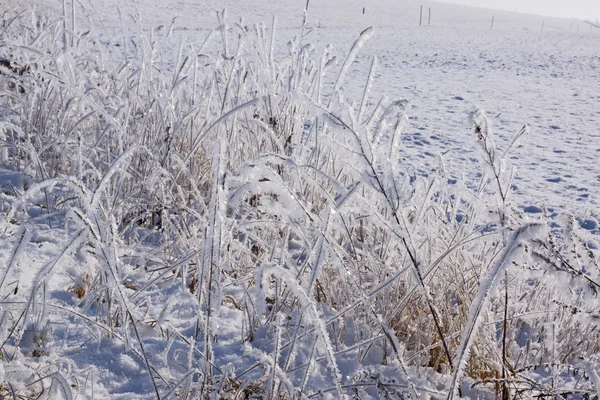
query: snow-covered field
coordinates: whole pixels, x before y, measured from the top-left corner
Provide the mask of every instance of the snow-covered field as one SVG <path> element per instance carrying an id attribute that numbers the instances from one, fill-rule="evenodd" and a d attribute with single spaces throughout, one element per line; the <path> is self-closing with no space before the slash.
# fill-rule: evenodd
<path id="1" fill-rule="evenodd" d="M 430 2 L 333 0 L 307 3 L 284 1 L 87 0 L 68 4 L 64 26 L 60 0 L 0 0 L 0 61 L 0 213 L 0 398 L 45 396 L 49 398 L 407 398 L 557 396 L 592 399 L 600 393 L 598 316 L 600 208 L 600 30 L 582 22 Z"/>

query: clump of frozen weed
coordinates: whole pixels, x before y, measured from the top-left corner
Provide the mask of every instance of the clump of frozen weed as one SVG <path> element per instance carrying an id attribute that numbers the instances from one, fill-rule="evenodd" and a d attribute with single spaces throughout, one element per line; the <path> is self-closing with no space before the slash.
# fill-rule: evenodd
<path id="1" fill-rule="evenodd" d="M 574 367 L 596 377 L 594 312 L 589 301 L 597 287 L 595 255 L 573 232 L 554 238 L 540 231 L 540 222 L 527 222 L 510 206 L 511 168 L 493 140 L 489 122 L 483 113 L 475 114 L 474 123 L 487 172 L 475 191 L 463 183 L 449 185 L 442 155 L 439 169 L 420 175 L 410 174 L 402 159 L 402 132 L 408 125 L 408 102 L 382 98 L 373 109 L 367 106 L 377 60 L 372 61 L 362 99 L 353 103 L 341 94 L 350 67 L 372 30 L 362 31 L 338 70 L 330 47 L 319 53 L 301 37 L 293 39 L 284 58 L 275 50 L 276 26 L 233 24 L 220 12 L 220 24 L 198 49 L 182 40 L 171 55 L 172 32 L 139 29 L 139 38 L 111 51 L 91 34 L 67 33 L 74 40 L 65 40 L 64 24 L 32 15 L 33 24 L 20 15 L 4 24 L 2 103 L 2 163 L 37 182 L 21 196 L 14 196 L 2 229 L 13 248 L 1 271 L 0 292 L 3 297 L 1 365 L 11 365 L 18 356 L 50 369 L 50 358 L 107 338 L 120 344 L 144 369 L 149 396 L 195 398 L 206 395 L 230 398 L 370 395 L 384 397 L 471 393 L 508 398 L 526 393 L 542 396 L 593 392 L 593 379 L 581 380 Z M 73 384 L 94 379 L 79 371 L 49 369 L 34 383 L 88 395 L 88 385 Z M 25 264 L 22 257 L 50 233 L 56 238 L 41 260 Z M 30 332 L 44 332 L 36 357 L 24 339 Z M 549 278 L 559 272 L 574 282 L 566 289 Z M 62 340 L 62 347 L 51 345 L 71 330 L 84 339 Z M 575 340 L 582 331 L 589 335 L 585 341 Z M 22 375 L 6 373 L 16 383 Z M 333 87 L 322 83 L 333 75 Z M 23 283 L 26 270 L 34 279 Z"/>

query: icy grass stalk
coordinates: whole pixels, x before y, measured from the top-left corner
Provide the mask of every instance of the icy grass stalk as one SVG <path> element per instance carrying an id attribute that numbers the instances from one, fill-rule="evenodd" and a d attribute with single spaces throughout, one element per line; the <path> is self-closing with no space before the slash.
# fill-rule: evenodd
<path id="1" fill-rule="evenodd" d="M 448 399 L 453 399 L 459 392 L 459 384 L 464 372 L 471 347 L 473 345 L 478 329 L 482 322 L 483 314 L 489 302 L 489 296 L 494 287 L 498 277 L 510 264 L 515 259 L 521 258 L 523 253 L 528 251 L 526 242 L 540 235 L 539 230 L 545 226 L 539 223 L 531 223 L 522 226 L 512 233 L 508 240 L 507 244 L 502 252 L 487 275 L 479 285 L 478 293 L 471 305 L 468 319 L 454 363 L 454 369 L 448 395 Z"/>
<path id="2" fill-rule="evenodd" d="M 361 123 L 363 115 L 365 111 L 368 95 L 371 88 L 377 63 L 377 57 L 373 56 L 368 76 L 367 81 L 364 88 L 363 94 L 358 112 L 357 119 L 359 123 Z"/>
<path id="3" fill-rule="evenodd" d="M 224 146 L 221 140 L 218 138 L 213 151 L 214 156 L 213 161 L 214 174 L 213 181 L 213 186 L 209 208 L 210 212 L 209 217 L 209 224 L 205 241 L 205 246 L 203 264 L 202 270 L 207 274 L 206 278 L 201 277 L 201 283 L 206 280 L 206 285 L 201 284 L 201 288 L 206 287 L 205 301 L 206 303 L 206 320 L 204 342 L 205 361 L 207 366 L 211 363 L 213 358 L 212 351 L 212 337 L 216 324 L 213 320 L 213 313 L 217 313 L 215 309 L 221 300 L 215 290 L 219 286 L 221 273 L 220 270 L 222 245 L 221 241 L 222 237 L 222 221 L 225 203 L 224 199 L 223 188 L 225 181 L 224 163 L 223 158 Z M 207 378 L 212 375 L 211 371 L 204 371 Z"/>
<path id="4" fill-rule="evenodd" d="M 492 173 L 494 182 L 498 196 L 497 204 L 501 226 L 508 226 L 511 222 L 511 206 L 509 199 L 511 187 L 514 176 L 514 171 L 507 170 L 506 160 L 506 156 L 511 148 L 517 143 L 520 138 L 529 132 L 529 127 L 525 124 L 513 138 L 502 154 L 500 155 L 493 138 L 493 132 L 491 123 L 483 110 L 478 110 L 471 116 L 474 127 L 474 131 L 478 138 L 478 143 L 480 147 L 482 156 Z"/>
<path id="5" fill-rule="evenodd" d="M 413 274 L 416 280 L 427 300 L 427 305 L 433 317 L 436 328 L 442 342 L 447 359 L 449 364 L 452 365 L 452 358 L 442 330 L 441 323 L 428 287 L 425 282 L 420 267 L 420 263 L 417 259 L 416 248 L 407 222 L 402 212 L 398 211 L 399 198 L 398 197 L 398 192 L 393 190 L 395 187 L 394 181 L 390 177 L 380 173 L 380 169 L 377 164 L 380 159 L 379 155 L 372 150 L 375 142 L 379 141 L 386 126 L 383 122 L 386 120 L 386 115 L 396 108 L 396 104 L 392 104 L 383 115 L 376 127 L 372 142 L 369 142 L 360 137 L 358 133 L 338 119 L 354 136 L 359 145 L 360 153 L 364 163 L 364 167 L 370 177 L 370 183 L 375 191 L 381 196 L 389 213 L 393 216 L 393 221 L 395 226 L 391 227 L 391 233 L 397 237 L 410 258 Z M 415 226 L 418 226 L 418 217 L 416 223 Z M 396 132 L 397 125 L 393 128 Z"/>
<path id="6" fill-rule="evenodd" d="M 361 32 L 359 36 L 353 45 L 347 56 L 334 84 L 333 93 L 339 93 L 344 80 L 350 66 L 356 57 L 360 50 L 364 45 L 369 38 L 371 33 L 373 32 L 373 27 L 369 27 Z M 331 97 L 329 103 L 331 106 Z"/>
<path id="7" fill-rule="evenodd" d="M 290 276 L 288 272 L 281 268 L 281 265 L 263 265 L 263 274 L 272 274 L 285 282 L 290 290 L 298 297 L 298 299 L 306 309 L 310 310 L 311 318 L 309 321 L 314 324 L 319 334 L 316 343 L 316 349 L 323 351 L 327 356 L 327 361 L 332 372 L 336 389 L 337 389 L 338 398 L 343 398 L 343 391 L 341 387 L 341 376 L 338 368 L 329 334 L 320 312 L 318 305 L 311 293 L 312 285 L 307 292 L 297 283 L 294 277 Z M 306 367 L 310 370 L 310 364 Z"/>
<path id="8" fill-rule="evenodd" d="M 31 239 L 32 235 L 31 231 L 24 227 L 21 231 L 20 237 L 16 245 L 5 266 L 3 266 L 2 276 L 0 280 L 0 291 L 5 283 L 7 277 L 15 265 L 20 259 L 23 255 L 25 247 L 28 245 Z"/>

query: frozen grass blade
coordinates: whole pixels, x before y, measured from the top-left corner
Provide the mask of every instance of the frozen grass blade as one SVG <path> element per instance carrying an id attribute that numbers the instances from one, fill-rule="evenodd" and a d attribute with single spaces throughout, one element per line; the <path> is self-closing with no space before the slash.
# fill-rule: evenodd
<path id="1" fill-rule="evenodd" d="M 5 281 L 10 271 L 18 260 L 23 256 L 25 246 L 27 246 L 31 240 L 32 234 L 27 228 L 22 229 L 20 237 L 7 263 L 3 268 L 2 277 L 0 280 L 0 290 L 4 285 Z"/>
<path id="2" fill-rule="evenodd" d="M 357 119 L 359 123 L 362 121 L 362 118 L 366 104 L 369 92 L 372 84 L 377 63 L 377 57 L 373 56 L 366 84 L 365 85 L 358 113 Z"/>
<path id="3" fill-rule="evenodd" d="M 536 223 L 532 223 L 522 226 L 512 233 L 504 249 L 479 287 L 478 293 L 471 305 L 468 319 L 454 363 L 454 369 L 447 399 L 453 399 L 458 393 L 460 380 L 463 376 L 467 358 L 481 322 L 482 313 L 487 307 L 489 295 L 495 284 L 499 275 L 505 270 L 516 256 L 518 251 L 527 251 L 526 246 L 523 241 L 533 236 L 543 225 Z"/>
<path id="4" fill-rule="evenodd" d="M 356 56 L 360 50 L 364 45 L 369 38 L 371 33 L 373 32 L 374 27 L 369 27 L 362 31 L 350 50 L 338 75 L 336 81 L 334 85 L 333 92 L 335 93 L 339 92 L 344 81 L 346 75 L 350 66 L 356 57 Z M 329 105 L 331 104 L 332 96 L 329 101 Z"/>

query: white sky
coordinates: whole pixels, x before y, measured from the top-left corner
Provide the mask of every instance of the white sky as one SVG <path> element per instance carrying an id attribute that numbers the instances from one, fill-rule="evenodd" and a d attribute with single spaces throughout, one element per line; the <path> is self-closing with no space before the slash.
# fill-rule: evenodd
<path id="1" fill-rule="evenodd" d="M 462 4 L 474 6 L 498 9 L 550 16 L 572 18 L 586 19 L 594 21 L 600 18 L 600 0 L 439 0 L 444 2 Z"/>

